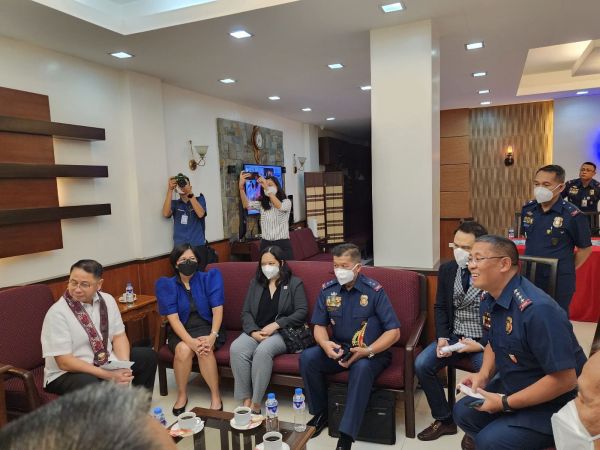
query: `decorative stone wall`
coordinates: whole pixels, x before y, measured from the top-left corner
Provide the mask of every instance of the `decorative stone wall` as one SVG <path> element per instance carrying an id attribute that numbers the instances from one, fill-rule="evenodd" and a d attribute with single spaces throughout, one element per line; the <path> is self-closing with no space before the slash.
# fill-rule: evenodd
<path id="1" fill-rule="evenodd" d="M 224 237 L 237 239 L 239 230 L 240 206 L 238 179 L 244 163 L 274 165 L 284 166 L 283 137 L 282 131 L 259 127 L 263 138 L 264 148 L 259 153 L 259 161 L 256 161 L 251 137 L 255 125 L 241 122 L 218 118 L 217 123 L 218 144 L 220 159 L 221 191 L 223 210 Z M 248 217 L 246 237 L 250 237 L 258 233 L 258 215 Z"/>

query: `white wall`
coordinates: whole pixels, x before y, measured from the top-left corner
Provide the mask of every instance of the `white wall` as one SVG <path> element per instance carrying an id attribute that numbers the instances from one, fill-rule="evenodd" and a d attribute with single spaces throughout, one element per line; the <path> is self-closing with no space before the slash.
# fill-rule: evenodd
<path id="1" fill-rule="evenodd" d="M 583 96 L 558 99 L 554 101 L 554 125 L 553 162 L 562 166 L 566 170 L 567 179 L 578 178 L 580 165 L 586 161 L 591 161 L 600 167 L 600 95 Z M 600 180 L 599 176 L 595 177 Z"/>
<path id="2" fill-rule="evenodd" d="M 72 263 L 81 258 L 94 258 L 106 265 L 167 253 L 172 245 L 172 223 L 161 216 L 161 208 L 165 197 L 167 177 L 180 171 L 190 173 L 196 192 L 203 191 L 208 200 L 207 236 L 211 241 L 223 238 L 216 129 L 216 119 L 220 117 L 248 122 L 283 131 L 288 193 L 295 194 L 295 219 L 305 217 L 299 207 L 305 201 L 298 194 L 300 176 L 292 174 L 291 154 L 310 157 L 311 165 L 318 164 L 318 145 L 315 127 L 277 117 L 267 113 L 167 85 L 155 78 L 140 74 L 112 69 L 13 40 L 0 37 L 0 61 L 4 62 L 0 71 L 0 86 L 48 95 L 52 121 L 106 128 L 106 141 L 86 142 L 54 139 L 55 163 L 108 165 L 110 177 L 103 179 L 58 179 L 59 199 L 61 206 L 97 203 L 111 203 L 112 215 L 61 221 L 64 249 L 0 259 L 0 287 L 26 283 L 65 275 Z M 187 168 L 187 140 L 210 145 L 206 166 L 191 174 Z"/>

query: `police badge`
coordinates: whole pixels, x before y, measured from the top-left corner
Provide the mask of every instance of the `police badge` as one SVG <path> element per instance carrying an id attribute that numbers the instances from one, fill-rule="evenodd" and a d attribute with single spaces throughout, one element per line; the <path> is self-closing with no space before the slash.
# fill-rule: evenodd
<path id="1" fill-rule="evenodd" d="M 360 296 L 360 305 L 364 307 L 368 306 L 368 295 L 363 294 L 363 295 Z"/>
<path id="2" fill-rule="evenodd" d="M 508 316 L 506 319 L 505 328 L 505 330 L 507 334 L 511 334 L 513 327 L 512 323 L 513 321 L 512 317 Z"/>
<path id="3" fill-rule="evenodd" d="M 553 223 L 553 227 L 558 228 L 559 228 L 562 226 L 563 222 L 563 218 L 559 216 L 558 216 L 554 218 Z"/>

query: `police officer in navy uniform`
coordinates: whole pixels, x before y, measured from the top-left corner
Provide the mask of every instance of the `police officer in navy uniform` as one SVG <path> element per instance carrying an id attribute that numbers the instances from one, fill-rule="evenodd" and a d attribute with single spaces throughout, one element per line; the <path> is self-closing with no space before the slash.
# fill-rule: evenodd
<path id="1" fill-rule="evenodd" d="M 570 302 L 575 291 L 575 270 L 582 265 L 592 252 L 591 235 L 588 222 L 577 207 L 561 198 L 560 194 L 565 177 L 564 169 L 557 165 L 549 165 L 541 168 L 537 171 L 534 181 L 535 188 L 534 193 L 536 200 L 532 200 L 524 206 L 521 213 L 522 231 L 526 238 L 525 249 L 525 255 L 558 259 L 558 275 L 556 287 L 555 299 L 568 315 Z M 535 285 L 546 290 L 550 271 L 548 266 L 541 265 L 536 274 Z M 578 247 L 578 252 L 574 255 L 574 248 Z"/>
<path id="2" fill-rule="evenodd" d="M 391 363 L 391 354 L 386 350 L 400 338 L 400 324 L 387 296 L 379 283 L 361 274 L 360 251 L 354 244 L 340 244 L 332 250 L 336 279 L 323 284 L 312 318 L 315 339 L 318 345 L 304 350 L 301 355 L 300 365 L 310 412 L 314 417 L 307 423 L 316 428 L 315 436 L 319 434 L 327 424 L 327 375 L 349 370 L 349 376 L 346 406 L 339 428 L 340 436 L 336 449 L 348 450 L 356 438 L 369 400 L 372 386 L 377 377 Z M 346 361 L 342 361 L 343 347 L 351 346 L 354 335 L 368 321 L 367 332 L 370 325 L 370 318 L 375 318 L 380 327 L 380 335 L 373 337 L 371 345 L 351 347 L 351 357 Z M 328 334 L 328 325 L 332 330 L 332 338 Z"/>
<path id="3" fill-rule="evenodd" d="M 567 181 L 561 195 L 566 200 L 578 207 L 583 212 L 596 212 L 598 207 L 598 202 L 600 199 L 600 182 L 594 179 L 596 172 L 596 165 L 592 162 L 584 162 L 580 169 L 579 178 Z"/>
<path id="4" fill-rule="evenodd" d="M 472 404 L 476 399 L 468 396 L 456 403 L 453 413 L 455 421 L 466 433 L 462 443 L 462 449 L 542 449 L 553 445 L 551 416 L 576 396 L 577 377 L 580 373 L 586 358 L 573 332 L 572 325 L 558 304 L 544 292 L 519 274 L 517 249 L 513 242 L 503 237 L 487 235 L 477 239 L 472 249 L 468 267 L 472 275 L 473 285 L 487 292 L 481 303 L 482 323 L 488 342 L 485 348 L 482 367 L 479 372 L 466 377 L 461 382 L 483 397 L 483 403 L 479 406 Z"/>

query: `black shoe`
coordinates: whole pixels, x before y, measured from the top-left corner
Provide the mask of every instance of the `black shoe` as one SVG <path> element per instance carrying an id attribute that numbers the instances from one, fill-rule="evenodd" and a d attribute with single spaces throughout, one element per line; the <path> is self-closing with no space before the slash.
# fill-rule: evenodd
<path id="1" fill-rule="evenodd" d="M 352 445 L 353 441 L 351 437 L 343 433 L 340 433 L 340 437 L 339 438 L 336 446 L 336 450 L 351 450 Z"/>
<path id="2" fill-rule="evenodd" d="M 308 421 L 307 425 L 315 428 L 315 431 L 311 438 L 317 437 L 323 430 L 327 426 L 328 422 L 327 412 L 321 412 Z"/>
<path id="3" fill-rule="evenodd" d="M 177 417 L 178 416 L 184 412 L 186 408 L 188 403 L 188 399 L 186 397 L 186 401 L 183 407 L 177 408 L 173 407 L 172 411 L 173 415 Z"/>

